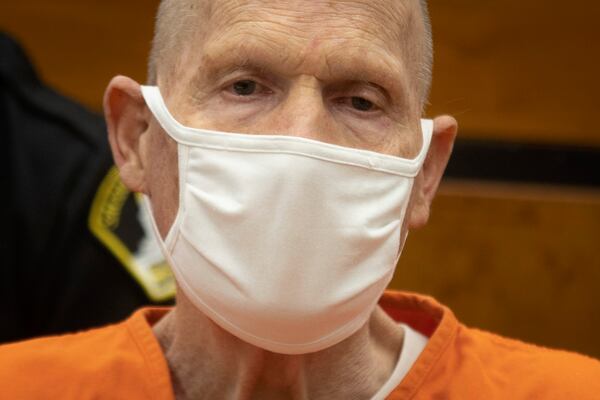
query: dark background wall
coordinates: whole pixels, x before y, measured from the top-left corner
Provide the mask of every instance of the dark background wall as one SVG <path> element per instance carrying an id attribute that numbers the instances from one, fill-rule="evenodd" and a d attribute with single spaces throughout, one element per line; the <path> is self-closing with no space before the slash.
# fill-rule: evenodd
<path id="1" fill-rule="evenodd" d="M 436 55 L 433 90 L 427 115 L 446 113 L 456 115 L 461 127 L 455 160 L 435 202 L 429 227 L 410 235 L 392 287 L 430 294 L 451 307 L 464 323 L 545 345 L 566 348 L 600 357 L 600 254 L 600 193 L 598 181 L 600 166 L 600 133 L 597 125 L 600 60 L 600 3 L 590 0 L 575 0 L 558 6 L 541 0 L 459 1 L 430 1 Z M 81 0 L 4 0 L 0 6 L 0 28 L 14 35 L 27 49 L 43 79 L 62 92 L 100 112 L 103 91 L 110 77 L 123 73 L 144 82 L 145 62 L 150 43 L 156 0 L 101 1 Z"/>

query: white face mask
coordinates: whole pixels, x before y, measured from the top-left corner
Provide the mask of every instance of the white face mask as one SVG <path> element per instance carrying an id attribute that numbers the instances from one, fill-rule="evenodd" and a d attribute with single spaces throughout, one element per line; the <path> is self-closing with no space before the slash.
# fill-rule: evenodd
<path id="1" fill-rule="evenodd" d="M 179 207 L 177 215 L 164 242 L 156 230 L 163 251 L 173 270 L 180 287 L 195 306 L 225 330 L 251 344 L 277 353 L 296 354 L 318 351 L 338 343 L 354 333 L 365 324 L 392 276 L 402 245 L 401 231 L 414 179 L 420 169 L 428 149 L 432 132 L 432 121 L 422 120 L 423 145 L 419 155 L 412 160 L 328 144 L 299 137 L 226 133 L 185 127 L 176 121 L 168 111 L 158 88 L 145 86 L 141 88 L 146 103 L 162 127 L 178 144 L 179 186 Z"/>

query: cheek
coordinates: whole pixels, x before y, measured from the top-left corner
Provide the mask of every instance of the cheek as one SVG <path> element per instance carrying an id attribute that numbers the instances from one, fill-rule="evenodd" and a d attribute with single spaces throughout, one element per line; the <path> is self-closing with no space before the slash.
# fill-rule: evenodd
<path id="1" fill-rule="evenodd" d="M 160 233 L 164 240 L 174 220 L 178 210 L 178 196 L 179 192 L 177 154 L 177 144 L 166 133 L 160 130 L 155 130 L 151 135 L 149 146 L 148 156 L 146 163 L 148 173 L 146 177 L 148 192 L 151 201 L 155 219 Z"/>

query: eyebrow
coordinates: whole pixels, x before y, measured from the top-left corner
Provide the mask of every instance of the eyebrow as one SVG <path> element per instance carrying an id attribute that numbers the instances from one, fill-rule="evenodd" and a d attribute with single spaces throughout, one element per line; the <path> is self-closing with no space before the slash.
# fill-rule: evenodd
<path id="1" fill-rule="evenodd" d="M 342 49 L 338 49 L 326 55 L 325 70 L 319 72 L 317 78 L 323 81 L 364 83 L 376 87 L 390 97 L 404 104 L 408 101 L 407 97 L 408 83 L 406 79 L 404 66 L 390 57 L 366 50 L 368 54 L 364 52 L 347 55 Z M 201 64 L 194 75 L 192 82 L 199 84 L 203 80 L 210 82 L 215 82 L 236 71 L 247 71 L 258 74 L 278 77 L 289 75 L 291 69 L 300 64 L 296 59 L 284 56 L 285 52 L 283 48 L 278 51 L 268 51 L 257 43 L 246 43 L 240 46 L 227 46 L 210 49 L 203 55 Z"/>

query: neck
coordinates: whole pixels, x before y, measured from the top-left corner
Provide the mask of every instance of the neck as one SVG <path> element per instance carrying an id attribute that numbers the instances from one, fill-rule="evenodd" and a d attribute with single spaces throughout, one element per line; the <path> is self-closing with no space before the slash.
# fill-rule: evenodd
<path id="1" fill-rule="evenodd" d="M 176 399 L 209 399 L 218 398 L 227 400 L 258 399 L 299 399 L 371 398 L 390 376 L 396 364 L 403 343 L 403 330 L 379 308 L 374 311 L 369 321 L 357 332 L 339 344 L 318 352 L 299 355 L 286 355 L 269 352 L 242 341 L 222 329 L 201 313 L 183 296 L 178 296 L 177 306 L 153 327 L 164 353 L 170 368 Z"/>

